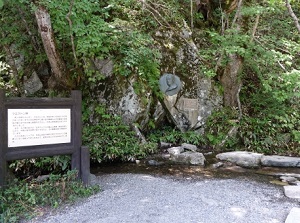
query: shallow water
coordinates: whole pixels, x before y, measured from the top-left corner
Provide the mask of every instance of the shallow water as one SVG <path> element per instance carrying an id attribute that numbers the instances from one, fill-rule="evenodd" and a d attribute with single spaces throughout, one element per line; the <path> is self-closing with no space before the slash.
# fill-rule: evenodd
<path id="1" fill-rule="evenodd" d="M 236 166 L 230 164 L 226 164 L 222 167 L 218 168 L 213 168 L 211 164 L 207 164 L 205 167 L 190 165 L 177 164 L 171 163 L 166 161 L 157 165 L 149 165 L 148 160 L 141 160 L 138 164 L 134 162 L 120 163 L 109 163 L 98 165 L 92 165 L 91 169 L 91 173 L 99 176 L 99 175 L 115 173 L 123 173 L 146 174 L 163 177 L 171 177 L 180 180 L 193 180 L 217 178 L 239 178 L 252 180 L 261 182 L 270 183 L 278 185 L 288 185 L 280 181 L 279 177 L 283 175 L 294 175 L 300 177 L 300 168 L 282 168 L 264 167 L 257 169 L 248 169 Z"/>

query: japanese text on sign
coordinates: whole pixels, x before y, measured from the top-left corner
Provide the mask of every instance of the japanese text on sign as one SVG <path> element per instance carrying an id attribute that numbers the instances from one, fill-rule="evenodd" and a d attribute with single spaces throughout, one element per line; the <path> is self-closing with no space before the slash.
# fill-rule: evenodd
<path id="1" fill-rule="evenodd" d="M 71 143 L 71 109 L 7 109 L 8 119 L 8 147 L 17 147 L 26 146 L 43 145 L 52 144 L 67 143 Z"/>

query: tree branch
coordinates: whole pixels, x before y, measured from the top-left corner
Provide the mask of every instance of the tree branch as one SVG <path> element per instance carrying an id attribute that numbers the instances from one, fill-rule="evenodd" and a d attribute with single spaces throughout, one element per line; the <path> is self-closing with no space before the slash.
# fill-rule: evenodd
<path id="1" fill-rule="evenodd" d="M 260 14 L 258 14 L 255 20 L 255 23 L 252 31 L 251 42 L 253 42 L 255 35 L 258 25 L 259 24 Z"/>
<path id="2" fill-rule="evenodd" d="M 191 25 L 191 29 L 192 31 L 194 27 L 193 14 L 193 0 L 190 0 L 190 13 Z"/>
<path id="3" fill-rule="evenodd" d="M 75 49 L 74 38 L 72 32 L 72 19 L 71 21 L 70 17 L 72 10 L 72 8 L 74 4 L 74 0 L 71 0 L 69 11 L 67 15 L 66 16 L 67 22 L 68 20 L 70 30 L 70 34 L 72 49 L 73 54 L 75 62 L 76 68 L 78 64 L 77 62 L 78 62 Z"/>
<path id="4" fill-rule="evenodd" d="M 171 26 L 164 18 L 161 14 L 160 12 L 150 5 L 151 4 L 146 3 L 146 1 L 141 1 L 143 2 L 143 6 L 145 6 L 147 11 L 149 11 L 153 16 L 157 22 L 161 25 L 162 25 L 161 21 L 160 23 L 158 17 L 162 20 L 165 25 L 163 26 L 171 28 Z M 151 0 L 150 3 L 152 3 Z M 156 17 L 155 15 L 156 13 Z"/>
<path id="5" fill-rule="evenodd" d="M 299 33 L 300 33 L 300 27 L 299 20 L 293 11 L 291 6 L 289 0 L 286 0 L 286 6 L 290 15 L 294 21 L 296 27 Z"/>
<path id="6" fill-rule="evenodd" d="M 231 27 L 233 27 L 235 24 L 238 18 L 239 20 L 240 17 L 240 13 L 242 4 L 242 0 L 239 0 L 236 13 L 233 19 Z"/>

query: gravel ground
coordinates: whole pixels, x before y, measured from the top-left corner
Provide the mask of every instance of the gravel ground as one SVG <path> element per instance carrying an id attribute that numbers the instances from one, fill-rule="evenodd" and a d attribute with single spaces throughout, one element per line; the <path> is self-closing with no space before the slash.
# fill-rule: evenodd
<path id="1" fill-rule="evenodd" d="M 286 198 L 283 193 L 282 187 L 245 179 L 204 179 L 192 180 L 182 179 L 180 180 L 169 177 L 158 177 L 146 174 L 104 174 L 96 178 L 97 183 L 101 186 L 102 191 L 95 195 L 87 199 L 83 200 L 72 206 L 66 206 L 41 218 L 33 220 L 30 222 L 59 223 L 73 223 L 77 222 L 84 223 L 184 223 L 283 223 L 291 209 L 300 205 L 299 200 L 295 200 Z"/>

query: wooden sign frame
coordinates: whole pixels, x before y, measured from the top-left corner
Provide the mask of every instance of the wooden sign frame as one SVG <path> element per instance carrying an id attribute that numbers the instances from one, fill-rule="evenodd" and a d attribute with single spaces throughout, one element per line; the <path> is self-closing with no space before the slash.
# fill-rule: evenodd
<path id="1" fill-rule="evenodd" d="M 78 176 L 86 186 L 89 182 L 89 173 L 90 169 L 89 156 L 89 152 L 88 148 L 82 146 L 82 123 L 81 119 L 82 113 L 81 108 L 82 98 L 81 91 L 76 90 L 71 92 L 71 98 L 15 98 L 5 97 L 5 91 L 0 89 L 0 165 L 0 186 L 5 186 L 7 174 L 7 163 L 8 161 L 39 157 L 61 155 L 71 155 L 72 158 L 71 163 L 71 168 L 78 170 Z M 71 133 L 70 142 L 53 144 L 39 145 L 32 145 L 13 147 L 8 147 L 8 109 L 41 109 L 41 111 L 44 109 L 70 109 L 71 113 L 71 125 L 70 129 Z"/>

